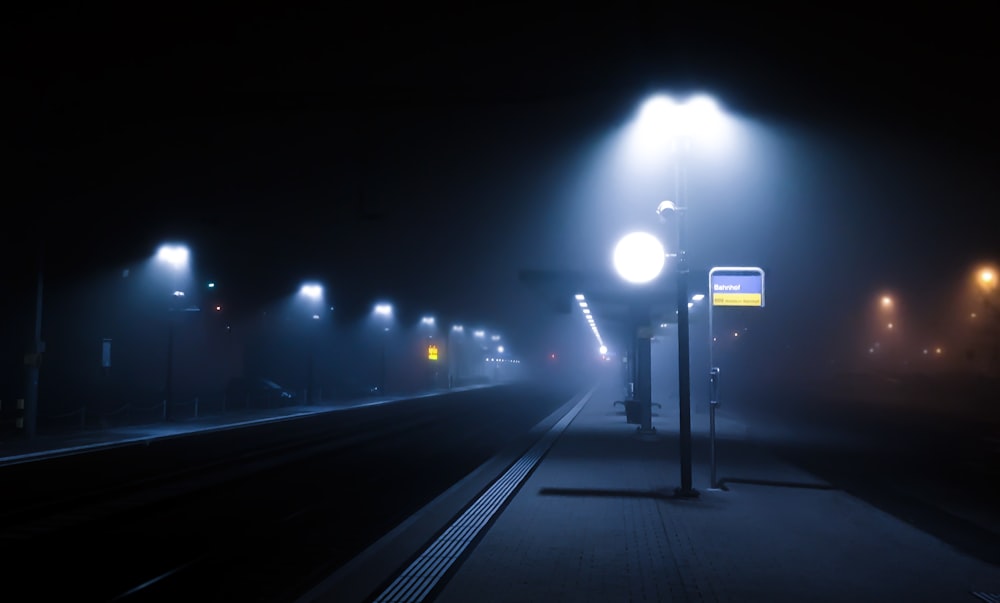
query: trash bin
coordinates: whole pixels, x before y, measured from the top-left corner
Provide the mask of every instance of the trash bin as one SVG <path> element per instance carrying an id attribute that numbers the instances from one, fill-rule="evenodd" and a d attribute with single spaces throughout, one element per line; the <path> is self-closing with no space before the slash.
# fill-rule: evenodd
<path id="1" fill-rule="evenodd" d="M 626 400 L 624 403 L 626 414 L 626 420 L 628 424 L 641 424 L 639 401 L 637 400 Z"/>

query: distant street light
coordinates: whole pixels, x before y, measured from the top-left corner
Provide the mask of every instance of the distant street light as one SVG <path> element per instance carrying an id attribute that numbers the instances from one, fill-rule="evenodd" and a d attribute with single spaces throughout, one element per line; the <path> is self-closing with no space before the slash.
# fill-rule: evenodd
<path id="1" fill-rule="evenodd" d="M 981 296 L 982 322 L 983 353 L 987 363 L 985 368 L 994 375 L 1000 374 L 1000 304 L 994 294 L 997 288 L 998 282 L 997 270 L 990 264 L 979 268 L 976 272 L 976 280 Z"/>
<path id="2" fill-rule="evenodd" d="M 380 395 L 385 395 L 387 384 L 387 341 L 390 330 L 390 323 L 393 318 L 393 306 L 388 303 L 383 302 L 376 303 L 373 309 L 373 314 L 380 319 L 379 323 L 382 328 L 381 341 L 380 368 L 380 382 L 378 386 Z"/>
<path id="3" fill-rule="evenodd" d="M 315 352 L 318 325 L 309 325 L 307 358 L 306 363 L 306 392 L 305 401 L 307 405 L 316 402 L 315 369 Z M 320 311 L 325 299 L 323 286 L 314 282 L 309 282 L 301 285 L 298 296 L 306 302 L 311 321 L 319 321 L 321 317 Z"/>
<path id="4" fill-rule="evenodd" d="M 171 273 L 169 280 L 172 287 L 171 302 L 168 308 L 167 364 L 164 390 L 163 409 L 163 420 L 170 421 L 173 403 L 174 349 L 175 313 L 189 309 L 181 303 L 185 295 L 184 290 L 173 288 L 182 281 L 189 269 L 189 250 L 185 245 L 175 244 L 164 244 L 158 250 L 156 256 L 157 263 L 169 269 Z"/>
<path id="5" fill-rule="evenodd" d="M 996 288 L 997 284 L 997 276 L 991 268 L 982 268 L 978 273 L 978 277 L 979 283 L 984 292 L 989 292 Z"/>

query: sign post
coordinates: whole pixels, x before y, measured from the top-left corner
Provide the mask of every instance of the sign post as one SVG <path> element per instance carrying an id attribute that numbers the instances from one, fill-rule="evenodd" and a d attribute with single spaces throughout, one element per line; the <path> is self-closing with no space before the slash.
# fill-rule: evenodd
<path id="1" fill-rule="evenodd" d="M 714 306 L 743 307 L 764 307 L 764 271 L 758 267 L 713 267 L 709 272 L 709 283 L 708 287 L 710 298 L 708 322 L 709 329 L 710 405 L 710 437 L 711 489 L 717 489 L 715 442 L 715 411 L 719 404 L 719 392 L 720 370 L 714 364 L 714 347 L 715 339 L 713 327 Z"/>

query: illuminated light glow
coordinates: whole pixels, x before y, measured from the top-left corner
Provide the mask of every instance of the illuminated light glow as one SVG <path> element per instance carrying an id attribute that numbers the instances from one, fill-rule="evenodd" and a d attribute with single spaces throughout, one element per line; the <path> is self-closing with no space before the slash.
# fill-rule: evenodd
<path id="1" fill-rule="evenodd" d="M 978 279 L 980 287 L 986 292 L 992 292 L 997 286 L 997 276 L 995 270 L 991 267 L 983 267 L 978 272 Z"/>
<path id="2" fill-rule="evenodd" d="M 313 314 L 312 317 L 313 320 L 318 320 L 320 319 L 320 315 L 318 314 Z"/>
<path id="3" fill-rule="evenodd" d="M 207 284 L 208 288 L 215 288 L 216 284 L 214 282 L 210 282 Z"/>
<path id="4" fill-rule="evenodd" d="M 178 297 L 184 297 L 185 295 L 185 291 L 175 290 L 172 294 L 173 296 Z"/>
<path id="5" fill-rule="evenodd" d="M 604 345 L 600 345 L 599 350 L 600 354 L 605 355 L 608 353 L 608 347 Z"/>
<path id="6" fill-rule="evenodd" d="M 391 316 L 393 312 L 392 305 L 387 303 L 377 303 L 374 307 L 374 313 L 378 315 L 385 316 Z"/>
<path id="7" fill-rule="evenodd" d="M 578 294 L 575 294 L 575 299 L 578 300 L 584 300 L 585 298 L 583 294 Z"/>
<path id="8" fill-rule="evenodd" d="M 464 327 L 461 325 L 453 325 L 452 327 L 452 331 L 457 332 L 464 332 Z"/>
<path id="9" fill-rule="evenodd" d="M 435 318 L 430 316 L 426 316 L 421 318 L 421 324 L 432 326 L 435 324 Z"/>
<path id="10" fill-rule="evenodd" d="M 485 337 L 485 332 L 482 330 L 474 330 L 473 333 L 474 337 L 480 338 Z"/>
<path id="11" fill-rule="evenodd" d="M 438 347 L 435 345 L 429 345 L 427 349 L 427 359 L 435 361 L 439 359 Z"/>
<path id="12" fill-rule="evenodd" d="M 216 311 L 221 311 L 222 309 L 223 308 L 219 305 L 215 306 L 215 308 Z"/>
<path id="13" fill-rule="evenodd" d="M 499 341 L 501 338 L 501 336 L 499 335 L 491 335 L 491 340 L 494 341 Z"/>
<path id="14" fill-rule="evenodd" d="M 503 354 L 505 349 L 504 346 L 498 346 L 497 348 L 497 352 Z"/>
<path id="15" fill-rule="evenodd" d="M 189 251 L 186 246 L 180 245 L 164 244 L 158 250 L 157 255 L 157 259 L 175 268 L 182 268 L 187 265 L 189 258 Z"/>
<path id="16" fill-rule="evenodd" d="M 886 295 L 881 298 L 881 305 L 886 308 L 892 306 L 892 298 Z"/>
<path id="17" fill-rule="evenodd" d="M 314 283 L 305 283 L 300 288 L 300 294 L 305 297 L 310 299 L 317 300 L 321 299 L 323 295 L 323 288 L 321 285 Z"/>
<path id="18" fill-rule="evenodd" d="M 892 329 L 894 328 L 894 324 L 892 323 L 888 323 L 887 326 L 888 329 Z"/>
<path id="19" fill-rule="evenodd" d="M 698 301 L 702 301 L 705 297 L 705 295 L 703 294 L 694 294 L 691 299 L 696 302 Z"/>
<path id="20" fill-rule="evenodd" d="M 677 99 L 665 94 L 658 94 L 648 98 L 641 106 L 629 129 L 629 165 L 660 166 L 665 156 L 690 147 L 695 140 L 699 147 L 709 147 L 719 149 L 730 146 L 734 135 L 734 124 L 711 97 L 703 94 L 692 95 L 684 99 Z"/>
<path id="21" fill-rule="evenodd" d="M 590 314 L 591 316 L 591 312 L 589 308 L 584 308 L 583 311 L 583 313 L 589 316 Z"/>
<path id="22" fill-rule="evenodd" d="M 618 272 L 626 281 L 639 284 L 648 282 L 656 278 L 661 272 L 665 262 L 665 255 L 663 246 L 655 236 L 644 232 L 634 232 L 624 236 L 616 245 L 613 256 L 614 266 Z"/>

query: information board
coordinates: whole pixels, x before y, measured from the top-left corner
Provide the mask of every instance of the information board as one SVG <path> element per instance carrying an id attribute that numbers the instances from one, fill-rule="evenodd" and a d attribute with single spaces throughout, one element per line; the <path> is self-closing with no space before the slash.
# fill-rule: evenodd
<path id="1" fill-rule="evenodd" d="M 764 307 L 764 271 L 757 267 L 715 267 L 709 271 L 709 289 L 712 306 Z"/>

